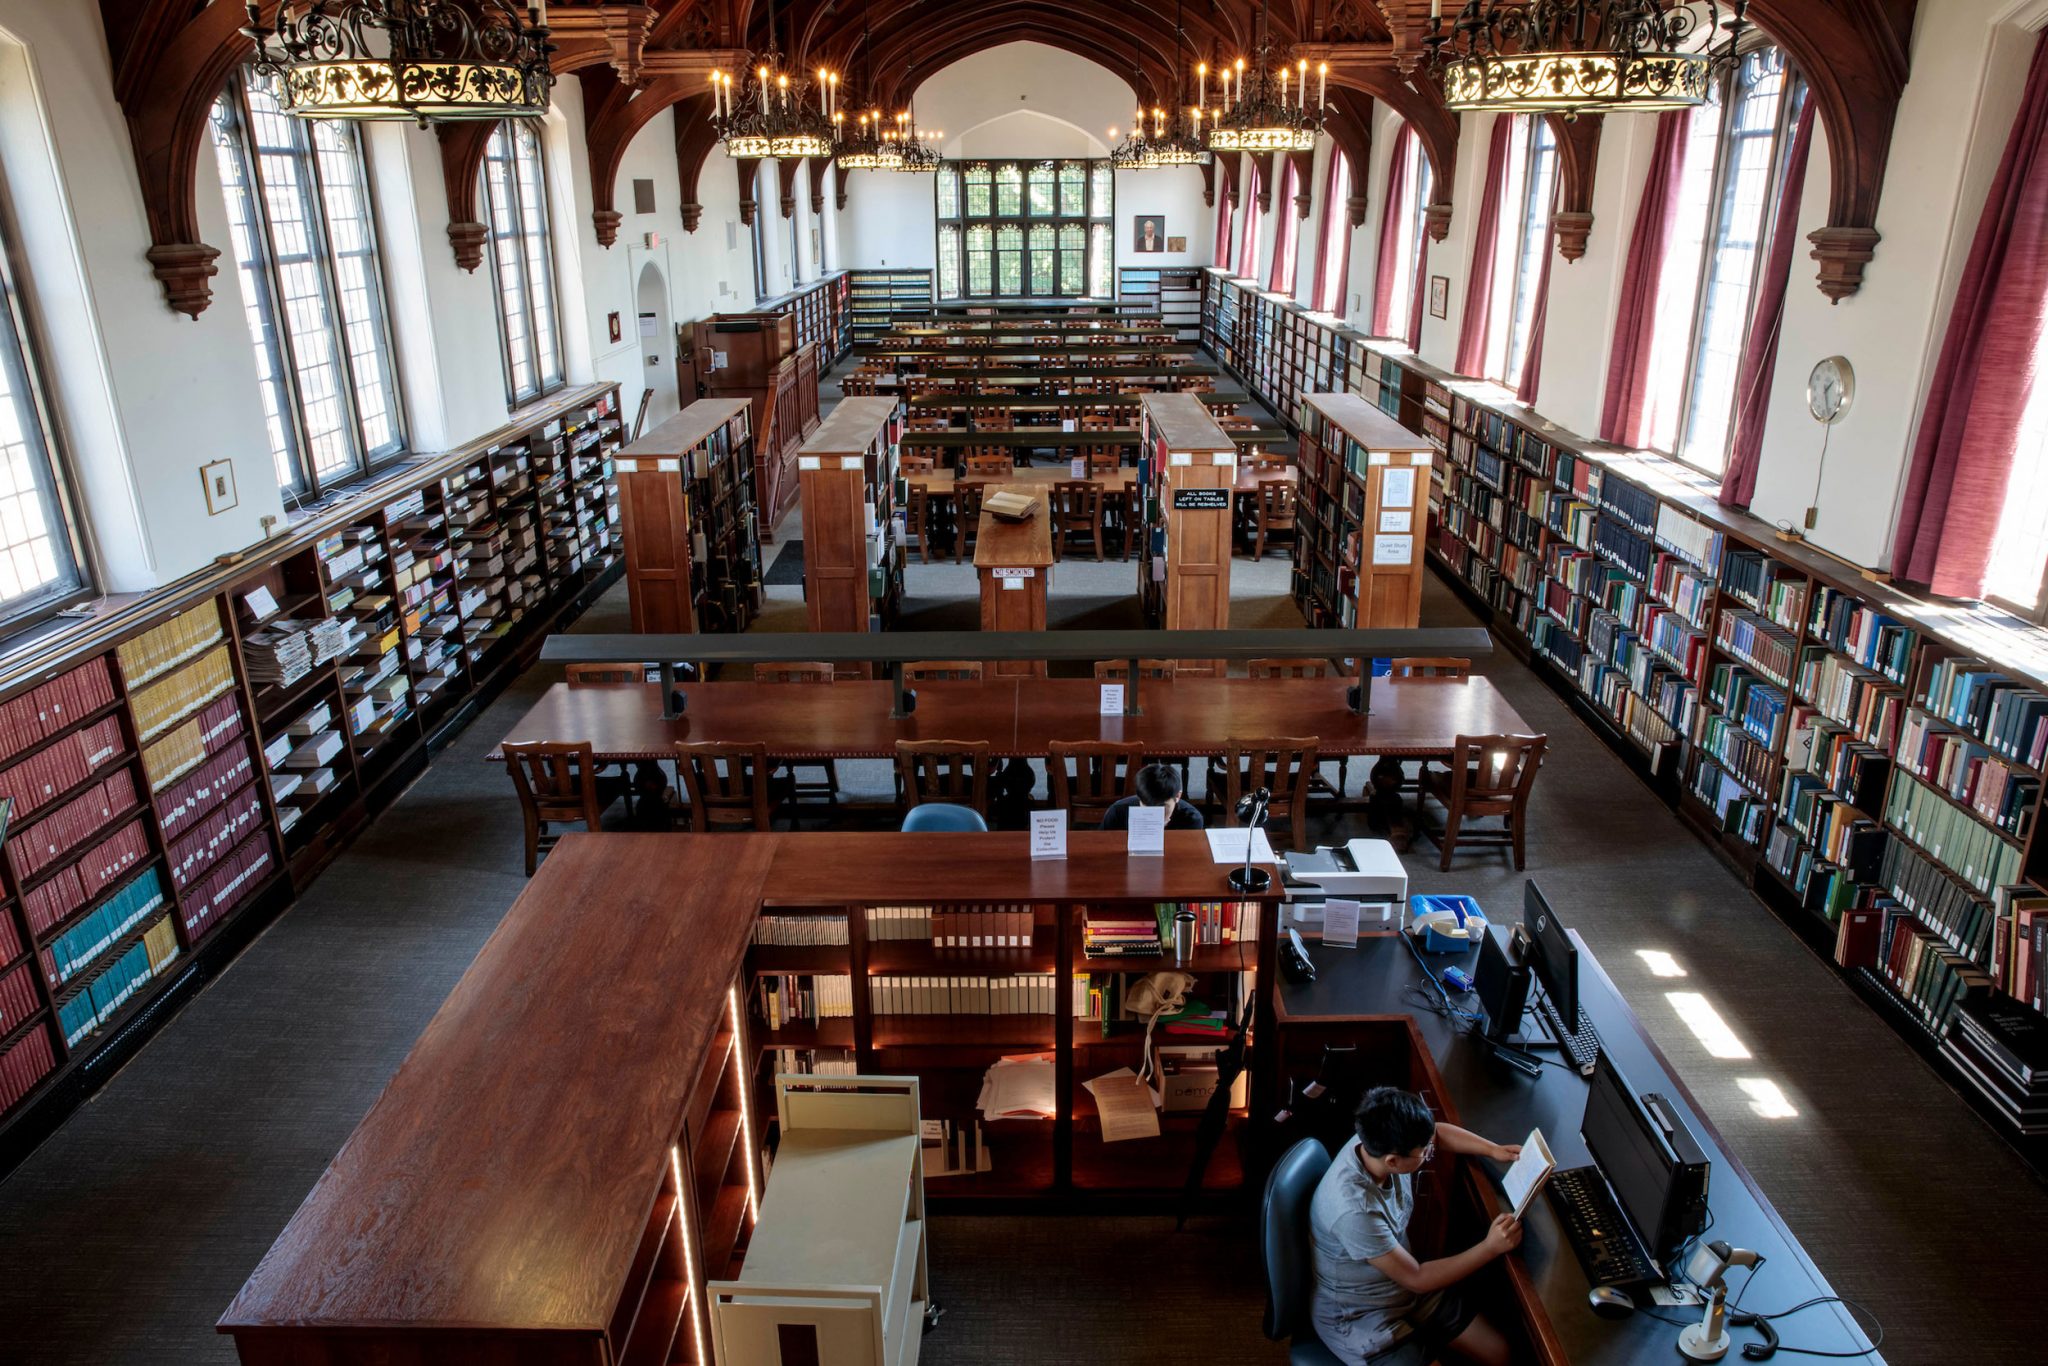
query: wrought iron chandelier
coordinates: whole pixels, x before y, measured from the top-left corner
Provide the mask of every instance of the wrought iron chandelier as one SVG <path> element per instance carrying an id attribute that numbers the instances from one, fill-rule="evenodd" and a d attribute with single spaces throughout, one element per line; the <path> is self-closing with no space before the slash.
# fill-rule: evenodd
<path id="1" fill-rule="evenodd" d="M 885 140 L 896 149 L 897 161 L 889 169 L 912 174 L 937 172 L 943 159 L 937 149 L 944 136 L 940 129 L 923 129 L 916 121 L 914 64 L 906 68 L 905 84 L 912 92 L 907 108 L 895 115 L 895 127 L 883 133 Z"/>
<path id="2" fill-rule="evenodd" d="M 885 125 L 879 108 L 871 104 L 868 110 L 857 115 L 854 129 L 850 134 L 845 126 L 843 111 L 835 110 L 834 121 L 838 144 L 837 161 L 843 170 L 894 170 L 901 164 L 901 148 L 885 136 Z M 871 96 L 874 88 L 871 58 L 871 40 L 868 6 L 863 4 L 862 67 L 865 88 Z"/>
<path id="3" fill-rule="evenodd" d="M 1131 135 L 1111 151 L 1111 163 L 1117 169 L 1141 170 L 1206 164 L 1211 157 L 1201 135 L 1202 109 L 1199 102 L 1191 106 L 1176 108 L 1171 115 L 1156 105 L 1151 112 L 1149 129 L 1143 107 L 1135 111 Z M 1177 0 L 1175 21 L 1176 45 L 1175 71 L 1184 70 L 1184 33 L 1180 21 L 1180 6 Z M 1180 93 L 1185 99 L 1185 87 Z"/>
<path id="4" fill-rule="evenodd" d="M 1424 39 L 1430 72 L 1441 82 L 1447 106 L 1456 111 L 1560 112 L 1569 115 L 1584 110 L 1654 110 L 1705 104 L 1734 53 L 1745 27 L 1746 0 L 1470 0 L 1446 23 L 1439 0 L 1433 0 L 1429 30 Z M 1725 29 L 1726 43 L 1715 41 Z"/>
<path id="5" fill-rule="evenodd" d="M 508 0 L 303 0 L 297 8 L 288 0 L 278 8 L 275 25 L 265 28 L 258 3 L 247 4 L 248 26 L 240 31 L 255 44 L 257 68 L 275 79 L 286 112 L 304 118 L 434 122 L 544 116 L 553 82 L 545 0 L 523 6 Z"/>
<path id="6" fill-rule="evenodd" d="M 1259 47 L 1250 68 L 1242 57 L 1220 70 L 1221 102 L 1210 114 L 1204 142 L 1211 151 L 1311 151 L 1324 127 L 1328 64 L 1318 66 L 1318 90 L 1312 102 L 1308 95 L 1309 70 L 1307 60 L 1299 60 L 1292 69 L 1283 64 L 1276 68 L 1271 59 L 1269 19 L 1262 0 Z M 1207 63 L 1198 66 L 1198 106 L 1207 107 Z"/>
<path id="7" fill-rule="evenodd" d="M 731 159 L 773 159 L 827 158 L 833 155 L 839 123 L 834 118 L 840 76 L 822 67 L 813 74 L 786 69 L 776 36 L 773 4 L 769 8 L 769 45 L 736 84 L 730 72 L 712 72 L 713 126 Z"/>

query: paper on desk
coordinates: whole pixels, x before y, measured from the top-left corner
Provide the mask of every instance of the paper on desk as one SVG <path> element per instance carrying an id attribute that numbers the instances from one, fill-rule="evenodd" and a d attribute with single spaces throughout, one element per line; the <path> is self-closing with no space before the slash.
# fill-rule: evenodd
<path id="1" fill-rule="evenodd" d="M 1095 1100 L 1104 1142 L 1159 1136 L 1160 1127 L 1152 1090 L 1129 1068 L 1124 1067 L 1085 1083 Z"/>
<path id="2" fill-rule="evenodd" d="M 1004 1059 L 991 1066 L 986 1072 L 977 1107 L 986 1118 L 1051 1118 L 1056 1109 L 1056 1086 L 1054 1063 L 1049 1059 L 1014 1060 Z"/>
<path id="3" fill-rule="evenodd" d="M 1272 863 L 1278 861 L 1263 828 L 1248 830 L 1240 828 L 1220 829 L 1211 828 L 1205 831 L 1211 849 L 1213 862 L 1221 865 L 1242 865 L 1245 860 L 1247 834 L 1251 837 L 1252 858 L 1254 862 Z"/>
<path id="4" fill-rule="evenodd" d="M 1127 855 L 1152 856 L 1163 856 L 1167 814 L 1164 807 L 1150 807 L 1141 805 L 1128 809 Z"/>
<path id="5" fill-rule="evenodd" d="M 1513 1206 L 1513 1214 L 1520 1219 L 1555 1167 L 1555 1161 L 1539 1128 L 1532 1130 L 1522 1146 L 1520 1154 L 1503 1178 L 1503 1186 Z"/>

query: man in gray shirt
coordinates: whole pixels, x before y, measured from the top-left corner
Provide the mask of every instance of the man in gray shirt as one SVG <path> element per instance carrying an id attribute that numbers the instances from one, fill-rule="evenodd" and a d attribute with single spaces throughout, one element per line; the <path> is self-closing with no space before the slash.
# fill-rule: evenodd
<path id="1" fill-rule="evenodd" d="M 1456 1283 L 1519 1244 L 1522 1228 L 1512 1215 L 1497 1216 L 1483 1240 L 1459 1254 L 1418 1263 L 1406 1245 L 1406 1229 L 1414 1208 L 1414 1174 L 1428 1163 L 1439 1143 L 1450 1153 L 1513 1162 L 1520 1146 L 1494 1144 L 1459 1127 L 1435 1122 L 1419 1095 L 1382 1086 L 1368 1093 L 1355 1115 L 1356 1134 L 1337 1155 L 1313 1194 L 1310 1216 L 1314 1287 L 1310 1315 L 1319 1338 L 1347 1366 L 1417 1366 L 1446 1357 L 1483 1366 L 1509 1366 L 1509 1347 L 1502 1335 L 1457 1294 Z"/>

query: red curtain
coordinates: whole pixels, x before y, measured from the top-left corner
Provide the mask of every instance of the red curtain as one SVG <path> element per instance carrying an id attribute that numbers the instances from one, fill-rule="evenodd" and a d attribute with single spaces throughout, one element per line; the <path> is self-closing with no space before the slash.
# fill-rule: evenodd
<path id="1" fill-rule="evenodd" d="M 1298 170 L 1295 160 L 1283 153 L 1285 168 L 1280 182 L 1277 203 L 1278 224 L 1267 284 L 1267 289 L 1294 296 L 1300 218 L 1294 200 L 1298 190 Z"/>
<path id="2" fill-rule="evenodd" d="M 1259 242 L 1260 209 L 1259 205 L 1260 169 L 1256 157 L 1246 157 L 1248 169 L 1242 206 L 1239 252 L 1236 275 L 1245 279 L 1256 279 Z"/>
<path id="3" fill-rule="evenodd" d="M 1527 406 L 1536 403 L 1539 386 L 1553 259 L 1557 255 L 1555 233 L 1547 231 L 1545 247 L 1527 342 L 1527 350 L 1516 394 L 1517 401 Z"/>
<path id="4" fill-rule="evenodd" d="M 1511 140 L 1517 117 L 1503 114 L 1495 118 L 1489 145 L 1485 177 L 1481 192 L 1455 368 L 1460 376 L 1481 376 L 1485 366 L 1499 228 Z"/>
<path id="5" fill-rule="evenodd" d="M 1755 488 L 1794 250 L 1797 243 L 1797 224 L 1816 112 L 1815 101 L 1810 95 L 1804 102 L 1788 157 L 1778 207 L 1751 324 L 1738 367 L 1729 460 L 1717 498 L 1721 505 L 1748 508 Z"/>
<path id="6" fill-rule="evenodd" d="M 1231 260 L 1232 218 L 1232 191 L 1234 187 L 1220 172 L 1220 167 L 1212 173 L 1217 212 L 1213 258 L 1212 265 L 1228 269 Z"/>
<path id="7" fill-rule="evenodd" d="M 1658 323 L 1658 295 L 1666 255 L 1679 210 L 1691 113 L 1690 109 L 1672 109 L 1659 114 L 1651 167 L 1642 192 L 1624 269 L 1598 433 L 1601 439 L 1631 448 L 1641 448 L 1648 438 L 1651 362 Z"/>
<path id="8" fill-rule="evenodd" d="M 1350 237 L 1347 202 L 1350 191 L 1349 167 L 1343 151 L 1333 145 L 1326 168 L 1323 195 L 1322 230 L 1314 278 L 1314 292 L 1310 302 L 1312 307 L 1342 317 L 1348 280 Z"/>
<path id="9" fill-rule="evenodd" d="M 2019 112 L 1983 211 L 1952 311 L 1912 458 L 1895 542 L 1894 573 L 1949 597 L 1981 597 L 2031 383 L 2048 382 L 2034 367 L 2048 306 L 2048 32 L 2036 47 Z"/>
<path id="10" fill-rule="evenodd" d="M 1386 195 L 1383 203 L 1370 330 L 1374 336 L 1393 336 L 1395 292 L 1398 284 L 1394 278 L 1399 264 L 1399 234 L 1406 215 L 1412 212 L 1407 200 L 1409 193 L 1407 171 L 1414 134 L 1411 126 L 1404 122 L 1397 133 L 1392 150 Z"/>
<path id="11" fill-rule="evenodd" d="M 1429 271 L 1428 265 L 1430 242 L 1427 229 L 1419 229 L 1415 246 L 1416 262 L 1411 292 L 1406 340 L 1410 349 L 1419 352 L 1424 314 L 1424 301 L 1428 291 Z"/>

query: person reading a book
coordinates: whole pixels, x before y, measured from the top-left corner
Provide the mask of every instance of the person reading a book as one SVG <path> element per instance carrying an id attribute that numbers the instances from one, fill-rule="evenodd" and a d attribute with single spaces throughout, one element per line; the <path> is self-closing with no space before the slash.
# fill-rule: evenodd
<path id="1" fill-rule="evenodd" d="M 1497 1216 L 1481 1241 L 1457 1254 L 1419 1263 L 1406 1245 L 1407 1227 L 1414 1208 L 1414 1178 L 1440 1146 L 1450 1153 L 1513 1162 L 1521 1146 L 1496 1144 L 1457 1126 L 1436 1122 L 1419 1095 L 1391 1086 L 1369 1090 L 1355 1114 L 1355 1135 L 1338 1154 L 1315 1191 L 1309 1210 L 1314 1284 L 1310 1316 L 1321 1341 L 1347 1366 L 1415 1366 L 1441 1360 L 1508 1366 L 1510 1349 L 1502 1335 L 1459 1294 L 1458 1283 L 1520 1243 L 1522 1228 L 1512 1215 Z"/>
<path id="2" fill-rule="evenodd" d="M 1166 808 L 1166 828 L 1177 830 L 1202 830 L 1205 823 L 1200 812 L 1184 800 L 1180 774 L 1174 766 L 1163 763 L 1151 763 L 1140 769 L 1135 780 L 1136 795 L 1118 800 L 1107 809 L 1099 828 L 1105 831 L 1128 830 L 1130 822 L 1130 810 L 1137 806 Z"/>

